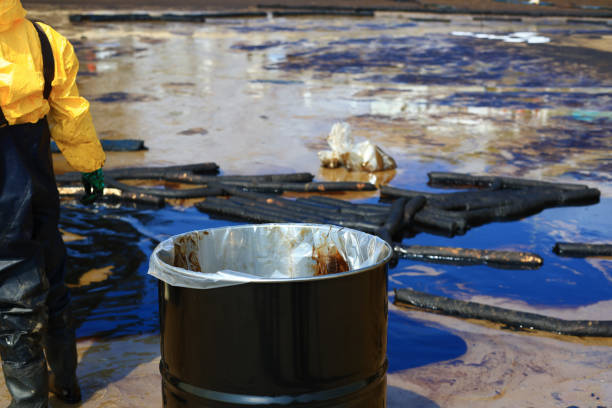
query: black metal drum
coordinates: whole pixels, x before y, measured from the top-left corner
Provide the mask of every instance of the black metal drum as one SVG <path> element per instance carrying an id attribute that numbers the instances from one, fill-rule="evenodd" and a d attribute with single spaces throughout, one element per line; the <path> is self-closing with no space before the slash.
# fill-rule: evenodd
<path id="1" fill-rule="evenodd" d="M 371 237 L 370 245 L 379 245 L 379 259 L 370 266 L 344 272 L 318 276 L 283 279 L 262 279 L 231 285 L 203 289 L 172 285 L 160 280 L 159 295 L 161 334 L 161 369 L 164 406 L 168 408 L 183 407 L 252 407 L 284 406 L 291 407 L 386 407 L 387 281 L 387 264 L 392 254 L 391 248 L 379 238 Z M 321 228 L 307 225 L 303 228 Z"/>

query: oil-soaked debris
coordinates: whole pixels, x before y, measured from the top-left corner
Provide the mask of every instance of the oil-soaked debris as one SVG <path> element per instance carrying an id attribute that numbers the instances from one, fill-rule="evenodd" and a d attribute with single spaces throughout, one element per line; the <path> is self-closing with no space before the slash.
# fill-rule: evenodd
<path id="1" fill-rule="evenodd" d="M 551 7 L 556 5 L 554 3 L 545 1 L 541 1 L 537 0 L 538 1 L 524 0 L 493 0 L 497 2 L 506 3 L 520 5 L 525 5 L 544 6 Z"/>
<path id="2" fill-rule="evenodd" d="M 145 145 L 143 140 L 133 139 L 122 139 L 118 140 L 112 139 L 100 139 L 100 142 L 104 150 L 108 152 L 111 151 L 120 151 L 124 152 L 131 151 L 138 151 L 149 150 Z M 61 153 L 55 142 L 51 140 L 51 153 Z"/>
<path id="3" fill-rule="evenodd" d="M 482 319 L 504 324 L 525 330 L 540 330 L 572 336 L 583 336 L 612 337 L 612 321 L 598 320 L 566 320 L 533 313 L 522 312 L 473 302 L 468 302 L 420 292 L 409 289 L 395 289 L 395 304 L 407 304 L 417 308 L 439 313 L 466 318 Z"/>
<path id="4" fill-rule="evenodd" d="M 143 102 L 147 102 L 156 101 L 159 99 L 150 95 L 138 94 L 134 94 L 126 92 L 120 91 L 106 93 L 95 97 L 88 98 L 93 101 L 104 103 L 124 103 Z"/>
<path id="5" fill-rule="evenodd" d="M 252 80 L 248 82 L 253 83 L 261 83 L 268 84 L 287 85 L 299 85 L 304 84 L 304 82 L 299 80 L 293 80 L 271 79 L 258 79 L 256 80 Z"/>
<path id="6" fill-rule="evenodd" d="M 196 83 L 192 82 L 166 82 L 162 84 L 162 86 L 170 88 L 175 88 L 188 87 L 192 87 L 196 86 Z"/>
<path id="7" fill-rule="evenodd" d="M 612 257 L 612 244 L 577 243 L 563 242 L 557 242 L 553 248 L 553 251 L 560 256 L 573 257 Z"/>
<path id="8" fill-rule="evenodd" d="M 146 44 L 155 45 L 164 43 L 168 41 L 168 39 L 164 38 L 151 37 L 145 36 L 138 36 L 138 41 Z"/>
<path id="9" fill-rule="evenodd" d="M 451 173 L 430 173 L 430 183 L 458 187 L 487 187 L 488 189 L 456 193 L 438 194 L 413 191 L 381 186 L 381 197 L 394 200 L 392 205 L 358 205 L 335 199 L 325 198 L 323 203 L 316 197 L 294 200 L 241 191 L 237 189 L 223 188 L 229 198 L 210 197 L 195 205 L 200 211 L 253 222 L 302 222 L 340 225 L 376 234 L 388 241 L 401 241 L 404 235 L 417 232 L 427 232 L 451 236 L 464 234 L 468 229 L 496 221 L 516 220 L 556 206 L 597 204 L 600 194 L 599 190 L 580 185 L 561 183 L 549 183 L 541 181 L 499 177 L 479 176 Z"/>
<path id="10" fill-rule="evenodd" d="M 241 42 L 235 44 L 230 47 L 234 49 L 245 51 L 266 50 L 266 49 L 273 48 L 286 45 L 297 44 L 294 42 L 287 42 L 275 40 L 270 40 L 272 41 L 267 41 L 263 43 L 257 44 L 252 44 Z"/>
<path id="11" fill-rule="evenodd" d="M 69 17 L 70 22 L 74 23 L 93 22 L 158 22 L 162 21 L 173 22 L 205 22 L 208 16 L 203 13 L 177 14 L 173 13 L 156 14 L 142 13 L 118 13 L 108 14 L 97 13 L 93 14 L 71 14 Z"/>
<path id="12" fill-rule="evenodd" d="M 500 268 L 533 269 L 539 268 L 543 262 L 542 258 L 538 254 L 516 251 L 505 251 L 474 249 L 465 248 L 447 247 L 412 245 L 408 246 L 402 245 L 395 245 L 394 249 L 402 258 L 437 263 L 450 263 L 458 265 L 465 265 L 482 264 Z"/>
<path id="13" fill-rule="evenodd" d="M 178 132 L 178 134 L 187 136 L 196 135 L 204 135 L 208 134 L 208 130 L 205 129 L 201 127 L 195 127 L 197 128 L 192 128 L 184 130 L 180 132 Z"/>
<path id="14" fill-rule="evenodd" d="M 186 198 L 211 197 L 232 194 L 238 191 L 253 191 L 280 194 L 285 191 L 302 192 L 318 192 L 316 193 L 347 191 L 376 191 L 376 186 L 367 182 L 316 182 L 311 180 L 315 177 L 308 173 L 297 173 L 273 175 L 242 175 L 214 176 L 218 171 L 218 166 L 214 163 L 198 163 L 189 165 L 161 167 L 112 169 L 105 172 L 105 182 L 108 187 L 121 191 L 121 199 L 128 200 L 133 197 L 136 203 L 141 202 L 148 204 L 155 201 L 152 197 L 173 199 Z M 120 181 L 128 179 L 161 180 L 172 183 L 179 183 L 200 184 L 195 188 L 162 188 L 130 185 Z M 66 185 L 80 183 L 81 175 L 77 171 L 57 176 L 55 181 L 60 185 Z"/>
<path id="15" fill-rule="evenodd" d="M 272 11 L 271 13 L 273 17 L 330 17 L 334 16 L 359 17 L 374 17 L 374 12 L 369 10 L 336 10 L 330 9 L 328 10 L 303 10 L 281 11 Z"/>

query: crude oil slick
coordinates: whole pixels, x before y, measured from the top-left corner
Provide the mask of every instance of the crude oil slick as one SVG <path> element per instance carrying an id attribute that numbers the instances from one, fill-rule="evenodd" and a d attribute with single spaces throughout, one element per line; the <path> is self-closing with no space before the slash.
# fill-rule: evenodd
<path id="1" fill-rule="evenodd" d="M 325 148 L 325 138 L 334 122 L 347 121 L 357 138 L 382 146 L 398 163 L 390 186 L 438 192 L 426 185 L 428 171 L 476 172 L 587 184 L 602 191 L 601 202 L 592 206 L 549 209 L 520 221 L 484 225 L 452 239 L 423 233 L 403 240 L 405 244 L 527 251 L 541 255 L 545 264 L 538 270 L 505 270 L 482 266 L 433 265 L 403 260 L 389 274 L 389 288 L 402 287 L 468 300 L 475 299 L 533 311 L 544 307 L 548 313 L 570 318 L 610 319 L 606 306 L 612 298 L 612 259 L 565 259 L 551 252 L 556 241 L 611 242 L 612 222 L 612 30 L 606 25 L 572 24 L 553 18 L 474 22 L 469 16 L 452 15 L 449 20 L 421 21 L 399 14 L 380 14 L 369 20 L 345 18 L 219 20 L 209 24 L 151 23 L 68 24 L 66 13 L 49 13 L 47 20 L 73 39 L 81 62 L 80 90 L 91 99 L 96 128 L 102 133 L 146 140 L 147 152 L 110 154 L 107 167 L 217 162 L 227 175 L 307 171 L 322 179 L 334 177 L 329 170 L 320 170 L 317 152 Z M 543 373 L 561 372 L 572 364 L 541 364 L 539 370 L 520 353 L 531 352 L 536 360 L 580 361 L 583 376 L 594 382 L 607 378 L 612 358 L 609 346 L 582 346 L 476 326 L 459 320 L 391 309 L 389 323 L 390 386 L 414 390 L 442 405 L 460 406 L 462 398 L 475 383 L 459 378 L 510 378 L 498 384 L 483 384 L 482 401 L 493 402 L 505 386 L 514 400 L 545 405 L 588 401 L 569 388 L 534 400 L 520 399 L 516 390 L 525 385 L 517 375 L 502 372 L 515 356 L 520 368 L 538 380 L 527 385 L 537 392 Z M 193 208 L 173 207 L 157 210 L 98 207 L 91 209 L 68 203 L 63 208 L 61 228 L 85 238 L 67 243 L 72 267 L 68 279 L 73 286 L 79 337 L 112 337 L 158 331 L 156 281 L 146 276 L 148 256 L 158 241 L 179 233 L 235 223 L 209 218 Z M 104 279 L 79 286 L 80 277 L 89 271 L 107 267 Z M 366 202 L 377 202 L 377 193 L 364 193 L 350 198 Z M 607 397 L 587 384 L 584 388 L 598 398 Z M 345 180 L 358 180 L 364 174 L 344 173 Z M 55 157 L 58 171 L 66 169 L 61 158 Z M 451 387 L 455 382 L 464 394 L 453 394 Z M 447 388 L 446 396 L 436 396 L 436 390 Z M 554 351 L 540 354 L 543 344 Z M 449 382 L 434 387 L 435 378 Z"/>

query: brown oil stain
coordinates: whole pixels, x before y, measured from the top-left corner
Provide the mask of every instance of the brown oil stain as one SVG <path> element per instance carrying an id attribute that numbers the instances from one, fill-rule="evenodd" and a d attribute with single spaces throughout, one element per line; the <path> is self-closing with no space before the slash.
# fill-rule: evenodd
<path id="1" fill-rule="evenodd" d="M 197 239 L 197 235 L 191 234 L 187 234 L 176 239 L 174 243 L 174 253 L 173 266 L 196 272 L 202 272 L 197 252 L 199 248 L 199 240 Z"/>
<path id="2" fill-rule="evenodd" d="M 102 282 L 108 279 L 111 274 L 114 267 L 113 265 L 109 265 L 101 268 L 92 269 L 83 274 L 79 279 L 79 282 L 76 284 L 67 284 L 68 287 L 81 287 L 90 285 L 90 284 Z"/>
<path id="3" fill-rule="evenodd" d="M 194 135 L 204 135 L 208 134 L 208 130 L 205 129 L 201 127 L 194 127 L 196 128 L 192 128 L 184 130 L 180 132 L 177 133 L 180 135 L 187 135 L 185 136 Z"/>
<path id="4" fill-rule="evenodd" d="M 346 272 L 350 269 L 348 263 L 340 253 L 336 247 L 321 247 L 317 248 L 313 245 L 312 259 L 316 261 L 314 276 L 321 276 L 331 274 Z"/>
<path id="5" fill-rule="evenodd" d="M 87 237 L 76 234 L 60 229 L 62 236 L 64 242 L 71 242 L 86 239 L 86 238 Z"/>

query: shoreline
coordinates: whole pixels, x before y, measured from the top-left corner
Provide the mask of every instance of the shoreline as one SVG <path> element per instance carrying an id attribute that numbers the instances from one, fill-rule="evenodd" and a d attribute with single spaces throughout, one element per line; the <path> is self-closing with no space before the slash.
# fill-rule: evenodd
<path id="1" fill-rule="evenodd" d="M 612 6 L 604 1 L 593 0 L 586 4 L 576 4 L 568 0 L 557 0 L 553 3 L 543 1 L 539 4 L 531 4 L 526 0 L 479 0 L 475 1 L 461 0 L 441 0 L 437 1 L 429 0 L 380 0 L 375 3 L 363 0 L 307 0 L 299 1 L 281 0 L 256 2 L 247 0 L 212 0 L 205 3 L 195 0 L 178 0 L 170 2 L 166 0 L 128 0 L 118 3 L 112 0 L 97 0 L 84 3 L 79 0 L 61 0 L 57 1 L 41 0 L 23 0 L 23 4 L 26 9 L 43 7 L 56 8 L 72 8 L 91 11 L 96 10 L 122 11 L 147 9 L 152 11 L 167 10 L 220 12 L 221 11 L 245 11 L 302 10 L 310 11 L 350 9 L 390 12 L 402 12 L 436 14 L 462 14 L 486 16 L 545 17 L 612 18 Z"/>

